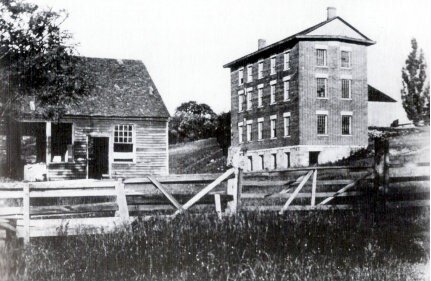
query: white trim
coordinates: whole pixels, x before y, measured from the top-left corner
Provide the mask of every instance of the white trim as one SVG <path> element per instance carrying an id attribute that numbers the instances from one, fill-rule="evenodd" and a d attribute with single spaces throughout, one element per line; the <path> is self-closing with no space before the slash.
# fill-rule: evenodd
<path id="1" fill-rule="evenodd" d="M 247 120 L 246 123 L 248 125 L 253 123 L 253 120 Z"/>
<path id="2" fill-rule="evenodd" d="M 270 117 L 270 121 L 271 120 L 277 119 L 277 115 L 271 115 Z"/>
<path id="3" fill-rule="evenodd" d="M 238 93 L 238 95 L 243 95 L 244 94 L 244 90 L 239 90 Z"/>
<path id="4" fill-rule="evenodd" d="M 249 87 L 245 90 L 248 92 L 253 91 L 253 87 Z"/>
<path id="5" fill-rule="evenodd" d="M 345 51 L 352 52 L 352 48 L 348 46 L 340 46 L 340 51 Z"/>
<path id="6" fill-rule="evenodd" d="M 328 115 L 328 111 L 326 110 L 316 110 L 316 114 L 324 115 Z"/>
<path id="7" fill-rule="evenodd" d="M 259 122 L 263 122 L 264 121 L 264 117 L 260 117 L 262 118 L 258 118 L 257 121 Z"/>
<path id="8" fill-rule="evenodd" d="M 340 79 L 352 80 L 352 75 L 348 74 L 342 74 L 341 76 L 340 74 Z"/>
<path id="9" fill-rule="evenodd" d="M 291 115 L 291 113 L 289 112 L 284 112 L 283 115 L 283 117 L 290 117 Z"/>
<path id="10" fill-rule="evenodd" d="M 275 85 L 277 82 L 277 80 L 272 80 L 271 82 L 270 80 L 270 85 Z"/>
<path id="11" fill-rule="evenodd" d="M 315 78 L 324 78 L 328 79 L 328 74 L 324 73 L 316 73 L 315 76 Z"/>
<path id="12" fill-rule="evenodd" d="M 238 124 L 238 128 L 239 127 L 243 126 L 243 122 L 239 122 Z"/>
<path id="13" fill-rule="evenodd" d="M 290 75 L 288 76 L 283 77 L 283 82 L 288 81 L 292 78 L 291 77 Z"/>
<path id="14" fill-rule="evenodd" d="M 315 49 L 323 49 L 327 50 L 329 48 L 327 47 L 329 46 L 325 45 L 316 44 L 315 47 Z"/>
<path id="15" fill-rule="evenodd" d="M 341 111 L 340 113 L 341 115 L 352 116 L 353 114 L 353 112 L 351 111 Z"/>
<path id="16" fill-rule="evenodd" d="M 264 84 L 259 84 L 257 87 L 258 89 L 263 88 L 264 88 Z"/>

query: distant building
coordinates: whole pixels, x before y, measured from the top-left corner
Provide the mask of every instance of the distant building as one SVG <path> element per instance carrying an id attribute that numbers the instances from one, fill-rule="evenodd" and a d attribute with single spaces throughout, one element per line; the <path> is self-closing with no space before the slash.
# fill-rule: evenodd
<path id="1" fill-rule="evenodd" d="M 268 46 L 260 39 L 258 43 L 258 50 L 224 65 L 231 70 L 231 100 L 232 146 L 230 150 L 230 157 L 240 156 L 247 164 L 249 170 L 276 169 L 281 168 L 312 165 L 336 160 L 349 155 L 352 151 L 368 146 L 368 101 L 369 87 L 367 83 L 367 47 L 375 43 L 336 14 L 336 8 L 327 8 L 327 20 Z"/>
<path id="2" fill-rule="evenodd" d="M 389 127 L 394 120 L 399 118 L 398 110 L 396 100 L 387 95 L 375 88 L 369 85 L 368 88 L 368 125 L 375 127 Z"/>
<path id="3" fill-rule="evenodd" d="M 94 88 L 88 95 L 82 96 L 77 103 L 66 108 L 66 114 L 57 122 L 44 120 L 38 112 L 39 106 L 32 101 L 25 102 L 24 116 L 10 122 L 7 135 L 7 169 L 19 178 L 23 176 L 24 167 L 30 172 L 32 168 L 45 170 L 46 176 L 48 180 L 99 178 L 119 178 L 138 177 L 151 174 L 168 174 L 168 111 L 144 64 L 140 61 L 91 58 L 80 58 L 79 62 L 90 72 L 94 74 Z"/>

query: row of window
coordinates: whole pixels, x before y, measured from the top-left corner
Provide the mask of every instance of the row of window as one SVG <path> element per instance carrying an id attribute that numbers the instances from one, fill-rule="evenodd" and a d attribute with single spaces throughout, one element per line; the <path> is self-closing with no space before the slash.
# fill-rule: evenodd
<path id="1" fill-rule="evenodd" d="M 270 167 L 266 167 L 265 162 L 265 158 L 264 154 L 258 155 L 260 164 L 260 169 L 263 170 L 267 168 L 272 169 L 277 169 L 278 167 L 277 153 L 273 153 L 270 155 L 271 159 L 271 165 Z M 258 167 L 254 167 L 254 165 L 253 156 L 249 155 L 251 156 L 247 156 L 248 166 L 248 170 L 250 171 L 254 171 L 255 169 L 259 169 Z M 291 167 L 291 165 L 290 152 L 285 152 L 285 161 L 286 159 L 285 167 L 287 168 Z"/>
<path id="2" fill-rule="evenodd" d="M 328 67 L 327 51 L 326 46 L 320 46 L 316 48 L 316 66 L 321 67 Z M 340 58 L 341 60 L 341 68 L 351 68 L 351 51 L 347 50 L 341 50 Z M 283 70 L 285 71 L 290 69 L 290 50 L 288 50 L 283 53 Z M 258 79 L 262 79 L 264 76 L 264 60 L 258 61 L 257 76 Z M 270 56 L 270 75 L 276 74 L 276 55 Z M 247 82 L 253 82 L 253 65 L 251 64 L 246 67 Z M 238 84 L 243 86 L 244 82 L 244 68 L 240 68 L 238 72 Z"/>
<path id="3" fill-rule="evenodd" d="M 238 129 L 239 143 L 243 143 L 244 128 L 245 126 L 246 137 L 246 141 L 249 142 L 253 141 L 252 128 L 253 120 L 248 120 L 247 122 L 238 122 Z M 327 135 L 328 125 L 328 115 L 327 111 L 316 111 L 317 119 L 317 135 Z M 352 112 L 341 112 L 341 135 L 351 135 L 352 129 L 351 127 L 352 123 Z M 289 137 L 291 134 L 291 116 L 289 112 L 283 114 L 283 132 L 284 137 Z M 270 139 L 277 139 L 277 115 L 272 115 L 270 118 Z M 257 120 L 257 140 L 263 140 L 264 118 L 262 117 Z"/>
<path id="4" fill-rule="evenodd" d="M 244 101 L 245 99 L 246 110 L 251 110 L 253 106 L 253 88 L 251 87 L 246 89 L 245 95 L 243 90 L 238 91 L 238 109 L 241 113 L 244 109 Z M 317 98 L 328 98 L 328 87 L 327 78 L 316 78 L 317 91 Z M 351 99 L 351 79 L 341 79 L 341 99 Z M 289 75 L 283 79 L 283 100 L 287 102 L 290 98 L 290 88 L 291 84 Z M 277 80 L 270 81 L 270 104 L 276 104 L 276 86 Z M 263 107 L 263 92 L 264 84 L 260 84 L 257 88 L 257 107 Z"/>

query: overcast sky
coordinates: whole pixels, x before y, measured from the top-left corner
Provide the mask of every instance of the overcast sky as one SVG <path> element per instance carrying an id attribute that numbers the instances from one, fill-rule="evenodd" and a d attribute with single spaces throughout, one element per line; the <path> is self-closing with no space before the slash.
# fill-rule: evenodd
<path id="1" fill-rule="evenodd" d="M 269 44 L 275 42 L 326 19 L 326 7 L 333 6 L 337 8 L 337 14 L 347 21 L 371 39 L 377 41 L 376 45 L 368 47 L 368 83 L 400 101 L 401 77 L 401 69 L 410 50 L 410 39 L 416 37 L 420 47 L 424 48 L 428 62 L 430 48 L 429 43 L 430 13 L 428 0 L 397 0 L 393 1 L 355 0 L 328 1 L 324 0 L 272 0 L 268 1 L 214 0 L 201 1 L 184 0 L 168 1 L 116 0 L 29 0 L 43 6 L 48 6 L 58 9 L 66 9 L 70 14 L 63 26 L 73 33 L 75 40 L 80 43 L 79 53 L 84 56 L 143 60 L 147 67 L 171 114 L 183 102 L 191 100 L 207 103 L 218 113 L 230 110 L 230 79 L 229 70 L 222 67 L 225 63 L 256 50 L 258 38 L 265 38 Z"/>

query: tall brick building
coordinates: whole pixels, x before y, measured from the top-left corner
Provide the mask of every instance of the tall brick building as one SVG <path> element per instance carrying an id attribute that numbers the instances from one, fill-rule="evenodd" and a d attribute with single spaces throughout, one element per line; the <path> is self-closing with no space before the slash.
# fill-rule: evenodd
<path id="1" fill-rule="evenodd" d="M 246 161 L 249 170 L 274 169 L 299 166 L 304 166 L 336 160 L 349 155 L 351 151 L 367 146 L 367 111 L 368 95 L 367 72 L 367 47 L 375 43 L 336 14 L 336 8 L 327 8 L 327 20 L 266 47 L 264 40 L 259 40 L 259 50 L 224 65 L 231 70 L 231 104 L 232 138 L 231 156 L 237 156 Z"/>

